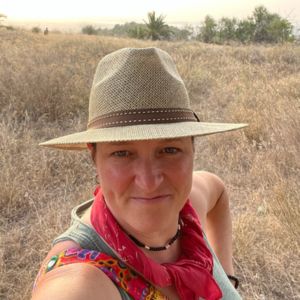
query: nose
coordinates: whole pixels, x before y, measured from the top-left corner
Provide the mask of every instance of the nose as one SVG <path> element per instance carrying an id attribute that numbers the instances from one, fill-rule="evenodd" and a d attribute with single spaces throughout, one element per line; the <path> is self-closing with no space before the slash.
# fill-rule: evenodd
<path id="1" fill-rule="evenodd" d="M 140 159 L 136 166 L 135 177 L 135 183 L 139 189 L 140 189 L 145 193 L 149 194 L 149 195 L 157 190 L 161 184 L 163 180 L 163 174 L 162 169 L 158 160 L 154 158 L 155 159 L 146 158 L 148 159 Z"/>

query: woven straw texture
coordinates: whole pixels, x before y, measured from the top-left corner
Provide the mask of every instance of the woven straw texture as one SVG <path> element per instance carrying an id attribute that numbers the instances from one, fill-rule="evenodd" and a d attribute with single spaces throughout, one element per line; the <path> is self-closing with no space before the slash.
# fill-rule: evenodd
<path id="1" fill-rule="evenodd" d="M 108 55 L 101 60 L 96 71 L 90 96 L 89 115 L 89 123 L 100 115 L 127 110 L 157 108 L 177 108 L 179 107 L 189 109 L 190 105 L 187 91 L 172 59 L 167 53 L 157 48 L 149 48 L 139 49 L 125 48 Z M 180 99 L 180 106 L 178 100 L 178 99 Z"/>
<path id="2" fill-rule="evenodd" d="M 105 56 L 99 63 L 94 78 L 90 96 L 88 130 L 58 138 L 39 144 L 48 147 L 77 150 L 86 148 L 86 143 L 154 139 L 204 135 L 233 130 L 247 126 L 245 124 L 203 123 L 196 120 L 191 109 L 187 91 L 172 59 L 166 51 L 156 48 L 124 48 Z M 136 123 L 136 119 L 132 122 L 129 117 L 136 117 L 137 113 L 141 116 L 139 121 L 145 121 L 149 123 Z M 178 116 L 173 117 L 178 113 L 187 113 L 193 117 Z M 152 113 L 150 120 L 144 120 L 148 111 Z M 153 117 L 153 112 L 158 115 Z M 116 117 L 121 119 L 116 121 Z"/>

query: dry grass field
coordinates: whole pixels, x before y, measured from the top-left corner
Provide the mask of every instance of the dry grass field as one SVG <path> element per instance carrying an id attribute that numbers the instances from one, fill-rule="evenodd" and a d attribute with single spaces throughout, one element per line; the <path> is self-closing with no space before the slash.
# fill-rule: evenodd
<path id="1" fill-rule="evenodd" d="M 8 31 L 0 29 L 0 299 L 14 300 L 29 299 L 33 281 L 41 261 L 49 249 L 52 239 L 69 226 L 71 207 L 91 197 L 95 182 L 95 173 L 88 153 L 67 152 L 40 148 L 37 143 L 52 138 L 86 128 L 89 91 L 97 62 L 106 54 L 119 48 L 133 46 L 142 47 L 154 45 L 166 50 L 173 56 L 188 88 L 193 107 L 203 121 L 248 122 L 250 127 L 242 131 L 197 138 L 195 168 L 211 171 L 217 174 L 225 181 L 230 194 L 234 229 L 234 260 L 236 272 L 241 281 L 240 292 L 244 299 L 300 299 L 300 136 L 300 45 L 258 46 L 225 46 L 209 45 L 196 42 L 150 42 L 116 38 L 76 35 L 52 34 L 45 36 L 23 31 Z"/>

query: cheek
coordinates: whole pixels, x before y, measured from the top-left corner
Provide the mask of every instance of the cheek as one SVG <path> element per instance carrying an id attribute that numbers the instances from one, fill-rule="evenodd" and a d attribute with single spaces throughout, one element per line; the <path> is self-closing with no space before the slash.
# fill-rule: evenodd
<path id="1" fill-rule="evenodd" d="M 192 173 L 193 167 L 193 160 L 194 162 L 193 154 L 191 153 L 186 155 L 176 164 L 173 165 L 176 166 L 177 170 L 177 172 L 179 175 L 180 176 L 186 176 L 190 173 Z"/>
<path id="2" fill-rule="evenodd" d="M 177 168 L 177 170 L 174 170 L 174 177 L 178 179 L 177 180 L 178 187 L 181 187 L 185 197 L 187 197 L 189 194 L 191 190 L 192 185 L 193 169 L 193 157 L 191 156 L 185 159 Z"/>
<path id="3" fill-rule="evenodd" d="M 123 169 L 125 168 L 116 167 L 110 164 L 106 163 L 99 163 L 97 170 L 100 182 L 100 185 L 104 195 L 107 199 L 111 199 L 116 197 L 120 197 L 125 191 L 129 184 L 130 180 L 129 172 L 125 170 Z"/>

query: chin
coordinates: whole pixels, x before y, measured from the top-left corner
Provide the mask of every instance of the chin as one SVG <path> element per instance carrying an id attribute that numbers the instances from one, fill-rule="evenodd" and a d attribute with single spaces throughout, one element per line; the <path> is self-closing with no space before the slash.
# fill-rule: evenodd
<path id="1" fill-rule="evenodd" d="M 136 229 L 136 230 L 144 232 L 148 232 L 159 231 L 166 227 L 168 227 L 171 223 L 172 225 L 175 219 L 177 223 L 180 210 L 178 209 L 174 210 L 170 210 L 170 205 L 167 210 L 158 209 L 155 211 L 148 211 L 145 213 L 137 212 L 128 219 L 129 221 L 130 219 L 130 225 Z"/>

